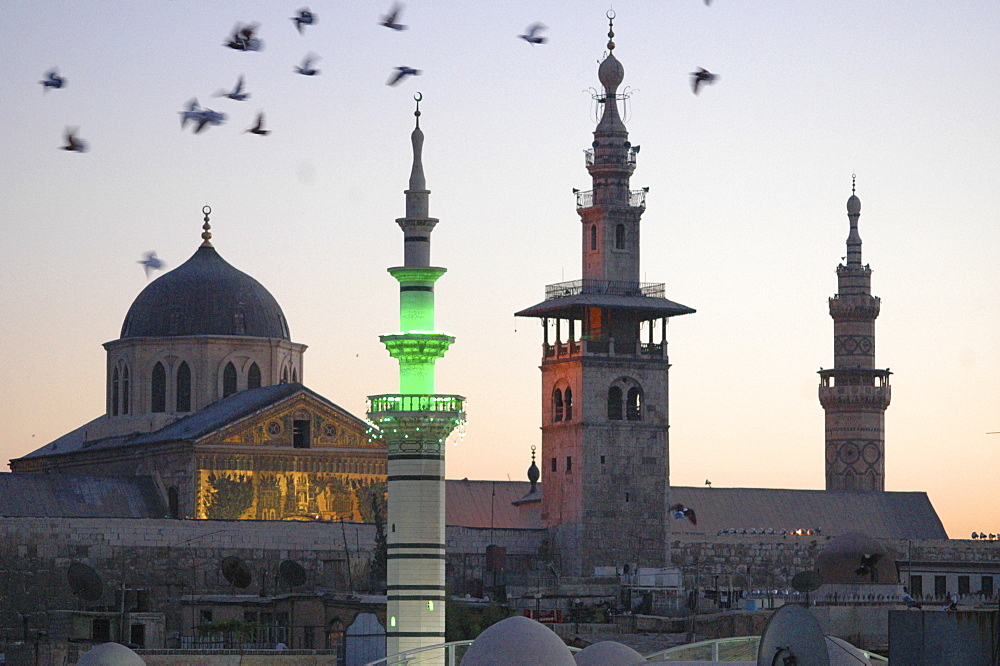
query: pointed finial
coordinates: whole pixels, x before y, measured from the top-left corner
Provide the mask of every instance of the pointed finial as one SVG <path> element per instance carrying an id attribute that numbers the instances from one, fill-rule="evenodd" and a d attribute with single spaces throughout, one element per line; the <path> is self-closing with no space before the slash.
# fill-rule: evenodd
<path id="1" fill-rule="evenodd" d="M 856 174 L 852 172 L 852 195 L 855 194 Z"/>
<path id="2" fill-rule="evenodd" d="M 416 103 L 416 109 L 414 114 L 416 119 L 416 127 L 419 128 L 419 118 L 421 113 L 419 109 L 419 105 L 422 100 L 422 92 L 418 92 L 414 95 L 414 99 Z"/>
<path id="3" fill-rule="evenodd" d="M 606 15 L 609 20 L 609 31 L 608 35 L 609 39 L 608 45 L 609 52 L 613 52 L 615 45 L 613 41 L 614 34 L 613 29 L 613 21 L 616 15 L 613 9 L 609 9 L 606 14 Z"/>
<path id="4" fill-rule="evenodd" d="M 213 247 L 210 241 L 212 235 L 210 231 L 211 227 L 209 221 L 209 217 L 212 211 L 211 207 L 206 204 L 203 208 L 204 219 L 203 230 L 204 230 L 201 236 L 203 240 L 202 247 Z"/>
<path id="5" fill-rule="evenodd" d="M 531 485 L 528 493 L 532 493 L 536 492 L 536 484 L 540 477 L 540 471 L 535 462 L 535 453 L 536 447 L 532 444 L 531 449 L 532 461 L 527 473 L 528 478 Z"/>

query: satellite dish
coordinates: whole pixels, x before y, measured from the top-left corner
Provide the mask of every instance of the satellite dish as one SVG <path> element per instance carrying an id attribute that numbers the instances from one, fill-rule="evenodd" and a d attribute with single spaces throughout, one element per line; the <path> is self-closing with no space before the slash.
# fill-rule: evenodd
<path id="1" fill-rule="evenodd" d="M 757 666 L 782 666 L 793 664 L 797 666 L 831 666 L 825 637 L 817 620 L 803 605 L 787 604 L 777 610 L 770 618 L 760 640 L 757 656 Z"/>
<path id="2" fill-rule="evenodd" d="M 284 560 L 279 564 L 278 574 L 281 581 L 291 588 L 303 586 L 306 582 L 307 578 L 307 573 L 302 565 L 292 560 Z"/>
<path id="3" fill-rule="evenodd" d="M 221 571 L 225 579 L 232 585 L 237 588 L 242 589 L 249 587 L 252 581 L 252 576 L 250 571 L 246 564 L 242 559 L 230 556 L 223 559 L 220 564 Z"/>
<path id="4" fill-rule="evenodd" d="M 103 594 L 103 583 L 99 574 L 91 567 L 83 563 L 76 562 L 70 565 L 67 572 L 68 582 L 73 594 L 88 602 L 94 602 L 100 600 Z"/>
<path id="5" fill-rule="evenodd" d="M 820 587 L 823 583 L 822 575 L 816 571 L 802 571 L 794 575 L 791 582 L 793 587 L 796 591 L 806 593 L 814 591 Z"/>

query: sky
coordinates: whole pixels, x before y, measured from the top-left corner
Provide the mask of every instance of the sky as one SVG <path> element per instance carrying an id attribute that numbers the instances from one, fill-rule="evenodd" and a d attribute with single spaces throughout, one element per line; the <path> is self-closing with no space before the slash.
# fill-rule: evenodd
<path id="1" fill-rule="evenodd" d="M 0 457 L 19 458 L 104 411 L 105 342 L 116 339 L 129 304 L 148 283 L 138 260 L 152 249 L 172 268 L 184 262 L 200 244 L 202 205 L 211 205 L 213 242 L 223 258 L 263 283 L 282 305 L 294 341 L 306 344 L 304 383 L 354 414 L 364 416 L 366 396 L 397 391 L 397 367 L 377 338 L 397 328 L 397 283 L 384 269 L 402 263 L 401 218 L 410 163 L 413 95 L 420 92 L 431 215 L 441 219 L 433 234 L 432 263 L 450 270 L 437 284 L 437 327 L 458 339 L 438 365 L 437 391 L 468 396 L 466 433 L 446 452 L 449 478 L 523 480 L 539 437 L 541 325 L 512 314 L 544 299 L 544 285 L 580 277 L 580 235 L 572 188 L 591 189 L 582 154 L 592 140 L 598 63 L 607 48 L 607 2 L 410 1 L 399 18 L 410 29 L 396 33 L 376 23 L 391 2 L 312 0 L 319 21 L 299 35 L 290 20 L 300 3 L 170 0 L 39 3 L 7 0 L 0 3 L 0 335 L 4 348 L 0 387 Z M 642 279 L 665 283 L 666 297 L 698 310 L 669 323 L 671 484 L 819 489 L 824 485 L 823 412 L 817 399 L 818 369 L 833 365 L 832 323 L 827 310 L 849 230 L 845 206 L 856 173 L 863 249 L 882 308 L 876 327 L 876 364 L 892 370 L 892 403 L 886 413 L 886 489 L 927 492 L 952 537 L 1000 531 L 996 476 L 999 463 L 1000 423 L 1000 271 L 997 267 L 1000 242 L 1000 2 L 928 1 L 666 0 L 631 2 L 614 2 L 616 55 L 625 68 L 630 141 L 642 147 L 631 188 L 649 187 L 642 233 Z M 180 128 L 178 113 L 192 97 L 230 118 L 196 135 Z M 261 52 L 239 52 L 222 46 L 236 22 L 260 22 Z M 244 74 L 251 97 L 243 103 L 211 96 Z M 701 66 L 719 74 L 716 83 L 694 96 L 688 74 Z M 548 43 L 534 46 L 516 37 L 537 20 L 547 25 Z M 81 154 L 59 150 L 68 125 L 91 147 Z M 43 94 L 39 80 L 55 65 L 68 84 Z M 423 72 L 391 88 L 385 81 L 399 64 Z M 303 77 L 292 69 L 311 51 L 321 74 Z M 244 133 L 264 110 L 269 136 Z"/>

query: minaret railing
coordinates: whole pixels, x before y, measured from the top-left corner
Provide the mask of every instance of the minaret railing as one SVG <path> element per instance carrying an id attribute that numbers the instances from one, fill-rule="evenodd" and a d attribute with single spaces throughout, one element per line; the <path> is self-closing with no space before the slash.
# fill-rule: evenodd
<path id="1" fill-rule="evenodd" d="M 628 167 L 636 167 L 636 150 L 632 149 L 627 151 L 624 155 L 611 155 L 595 156 L 595 149 L 585 149 L 585 165 L 588 167 L 598 164 L 603 165 L 616 165 Z"/>
<path id="2" fill-rule="evenodd" d="M 545 299 L 549 300 L 582 294 L 600 294 L 620 296 L 638 297 L 665 298 L 665 283 L 645 283 L 630 281 L 622 281 L 591 279 L 587 278 L 547 285 L 545 289 Z"/>
<path id="3" fill-rule="evenodd" d="M 596 201 L 595 199 L 594 190 L 576 191 L 576 206 L 578 209 L 587 208 L 597 205 L 607 205 L 606 202 Z M 628 202 L 628 207 L 644 209 L 646 205 L 646 195 L 648 192 L 646 188 L 638 190 L 633 190 L 629 191 Z"/>

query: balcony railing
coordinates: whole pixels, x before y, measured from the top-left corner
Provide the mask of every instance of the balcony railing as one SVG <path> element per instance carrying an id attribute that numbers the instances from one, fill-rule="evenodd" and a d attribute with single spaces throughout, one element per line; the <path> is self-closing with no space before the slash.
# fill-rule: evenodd
<path id="1" fill-rule="evenodd" d="M 388 394 L 386 395 L 369 396 L 369 413 L 392 412 L 415 412 L 420 411 L 443 412 L 462 412 L 464 405 L 464 397 L 456 395 L 441 395 L 437 394 L 425 395 L 403 394 Z"/>
<path id="2" fill-rule="evenodd" d="M 585 163 L 587 167 L 597 164 L 603 164 L 629 166 L 634 167 L 636 164 L 636 150 L 629 150 L 622 156 L 603 155 L 598 159 L 593 148 L 585 151 Z"/>
<path id="3" fill-rule="evenodd" d="M 546 300 L 581 294 L 603 294 L 621 296 L 637 296 L 659 298 L 665 298 L 665 283 L 644 283 L 629 281 L 615 281 L 592 279 L 582 279 L 573 281 L 551 284 L 546 286 L 545 295 Z"/>
<path id="4" fill-rule="evenodd" d="M 605 356 L 656 359 L 665 359 L 666 346 L 662 343 L 647 343 L 641 342 L 634 345 L 616 344 L 607 338 L 600 340 L 576 340 L 543 345 L 543 361 L 557 359 L 563 359 L 582 356 Z"/>
<path id="5" fill-rule="evenodd" d="M 587 208 L 597 205 L 608 205 L 608 201 L 595 200 L 594 190 L 576 191 L 576 206 L 578 209 Z M 648 189 L 642 189 L 629 191 L 628 202 L 628 207 L 644 209 L 646 196 Z"/>

